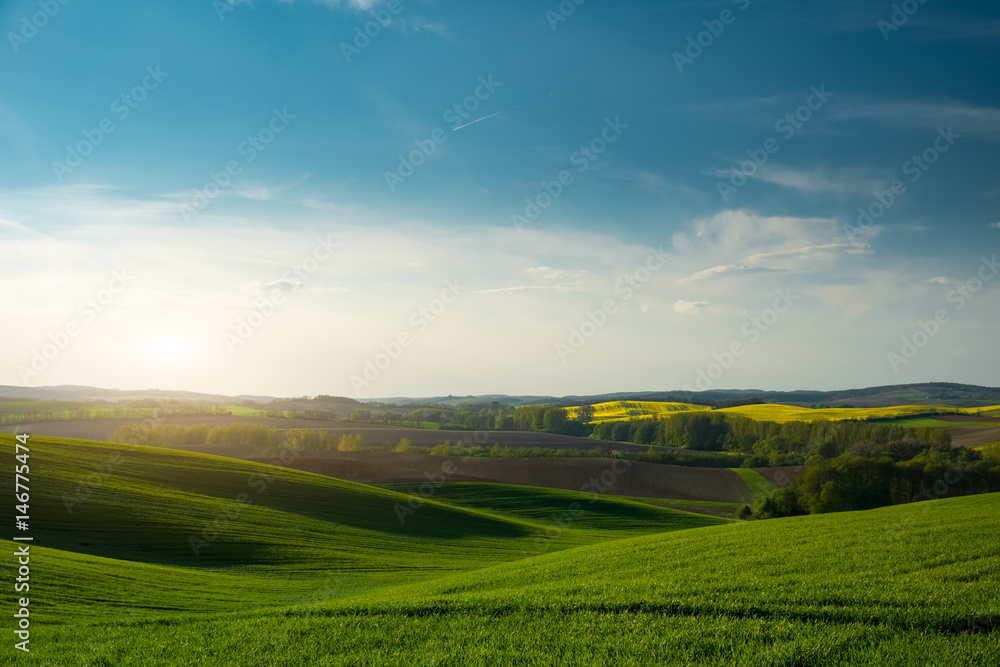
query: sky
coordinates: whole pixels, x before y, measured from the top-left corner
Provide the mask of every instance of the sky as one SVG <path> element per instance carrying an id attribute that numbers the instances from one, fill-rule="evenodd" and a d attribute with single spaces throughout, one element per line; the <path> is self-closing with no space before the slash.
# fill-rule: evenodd
<path id="1" fill-rule="evenodd" d="M 998 339 L 1000 220 L 1000 11 L 993 2 L 618 1 L 578 0 L 488 3 L 434 0 L 186 0 L 162 2 L 0 1 L 0 385 L 69 385 L 284 396 L 341 395 L 357 398 L 482 394 L 572 395 L 620 391 L 744 388 L 821 390 L 928 381 L 1000 385 Z"/>

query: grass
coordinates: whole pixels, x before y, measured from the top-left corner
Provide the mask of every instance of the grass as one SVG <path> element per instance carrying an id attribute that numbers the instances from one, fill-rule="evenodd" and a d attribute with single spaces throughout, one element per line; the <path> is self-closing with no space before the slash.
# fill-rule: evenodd
<path id="1" fill-rule="evenodd" d="M 731 470 L 740 476 L 747 485 L 752 493 L 754 499 L 767 496 L 775 489 L 760 473 L 752 469 L 746 468 L 731 468 Z"/>
<path id="2" fill-rule="evenodd" d="M 243 590 L 251 605 L 274 604 L 310 591 L 316 578 L 334 567 L 352 587 L 368 588 L 429 578 L 522 558 L 525 552 L 538 551 L 538 536 L 553 527 L 548 514 L 567 510 L 576 501 L 585 509 L 575 515 L 576 523 L 543 540 L 546 552 L 652 531 L 718 524 L 721 520 L 626 501 L 595 499 L 584 494 L 525 487 L 497 487 L 497 506 L 489 507 L 489 484 L 465 493 L 463 503 L 449 502 L 450 493 L 430 484 L 432 496 L 424 501 L 395 491 L 267 465 L 173 450 L 32 436 L 29 441 L 32 487 L 31 525 L 36 544 L 54 550 L 41 561 L 39 578 L 53 588 L 37 605 L 41 614 L 58 608 L 60 618 L 69 619 L 88 614 L 79 590 L 99 589 L 100 572 L 114 570 L 118 586 L 104 594 L 106 602 L 123 603 L 136 599 L 145 611 L 238 609 L 232 594 L 218 596 L 219 591 Z M 174 578 L 192 582 L 162 608 L 162 592 Z M 13 436 L 1 435 L 0 450 L 13 461 Z M 12 497 L 13 474 L 0 482 Z M 164 583 L 157 595 L 146 583 Z M 504 505 L 501 498 L 518 498 L 512 506 Z M 227 574 L 217 582 L 210 577 L 213 572 Z"/>
<path id="3" fill-rule="evenodd" d="M 595 541 L 609 537 L 605 531 L 614 531 L 617 537 L 722 524 L 726 521 L 710 517 L 651 506 L 625 497 L 596 496 L 585 493 L 546 488 L 505 484 L 456 482 L 442 484 L 436 487 L 433 499 L 458 507 L 479 510 L 501 517 L 522 519 L 536 522 L 546 529 L 556 526 L 570 526 L 575 529 L 598 529 L 598 533 L 593 534 Z M 413 484 L 395 484 L 382 487 L 409 493 L 416 493 L 421 485 Z"/>
<path id="4" fill-rule="evenodd" d="M 1000 525 L 1000 496 L 993 494 L 862 512 L 733 524 L 626 539 L 549 554 L 427 582 L 354 594 L 339 589 L 337 579 L 319 594 L 341 593 L 318 602 L 306 596 L 297 605 L 193 618 L 175 616 L 158 621 L 135 617 L 116 625 L 106 622 L 83 627 L 44 628 L 39 634 L 40 656 L 91 654 L 103 664 L 278 665 L 576 665 L 585 664 L 630 665 L 715 664 L 861 665 L 992 664 L 1000 647 L 997 626 L 1000 615 L 1000 554 L 994 537 Z"/>
<path id="5" fill-rule="evenodd" d="M 473 483 L 444 483 L 402 524 L 392 508 L 413 498 L 395 490 L 361 485 L 253 463 L 151 448 L 134 448 L 40 437 L 30 439 L 32 484 L 32 660 L 51 665 L 746 665 L 860 665 L 993 664 L 1000 649 L 1000 493 L 855 512 L 747 522 L 720 521 L 614 498 L 545 489 Z M 197 557 L 186 540 L 216 518 L 240 492 L 254 498 L 235 518 L 215 526 L 219 536 Z M 60 496 L 89 487 L 88 498 L 67 512 Z M 0 451 L 12 461 L 13 437 L 0 435 Z M 16 561 L 7 555 L 0 563 L 5 578 L 12 578 Z M 259 495 L 250 484 L 262 475 L 273 477 Z M 561 515 L 575 503 L 585 507 L 568 521 Z M 1 481 L 9 498 L 12 474 Z"/>

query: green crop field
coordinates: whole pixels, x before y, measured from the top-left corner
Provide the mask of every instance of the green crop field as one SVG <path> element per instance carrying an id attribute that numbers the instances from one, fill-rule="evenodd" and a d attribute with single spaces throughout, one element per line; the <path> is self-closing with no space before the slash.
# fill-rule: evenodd
<path id="1" fill-rule="evenodd" d="M 775 488 L 759 473 L 753 469 L 745 468 L 732 468 L 731 470 L 739 475 L 744 481 L 750 489 L 755 499 L 769 495 Z"/>
<path id="2" fill-rule="evenodd" d="M 924 665 L 987 665 L 1000 653 L 1000 493 L 855 512 L 738 523 L 655 507 L 630 499 L 520 486 L 429 481 L 426 485 L 379 488 L 248 462 L 160 449 L 31 437 L 31 653 L 18 661 L 49 665 Z M 12 461 L 14 438 L 0 435 L 0 451 Z M 15 576 L 16 561 L 8 556 L 0 561 L 8 581 Z M 3 663 L 14 664 L 13 647 L 6 646 Z M 1 482 L 11 498 L 12 474 Z"/>
<path id="3" fill-rule="evenodd" d="M 79 402 L 61 401 L 28 401 L 22 402 L 0 401 L 0 415 L 22 414 L 29 413 L 45 413 L 52 412 L 56 413 L 73 412 L 93 412 L 103 409 L 92 404 Z"/>

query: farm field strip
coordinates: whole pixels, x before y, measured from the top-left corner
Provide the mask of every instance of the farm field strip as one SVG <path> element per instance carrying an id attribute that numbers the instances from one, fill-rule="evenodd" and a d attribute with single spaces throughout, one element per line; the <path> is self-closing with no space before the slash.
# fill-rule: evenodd
<path id="1" fill-rule="evenodd" d="M 754 499 L 767 496 L 774 490 L 774 486 L 757 471 L 749 468 L 731 468 L 730 470 L 740 476 L 750 489 Z"/>

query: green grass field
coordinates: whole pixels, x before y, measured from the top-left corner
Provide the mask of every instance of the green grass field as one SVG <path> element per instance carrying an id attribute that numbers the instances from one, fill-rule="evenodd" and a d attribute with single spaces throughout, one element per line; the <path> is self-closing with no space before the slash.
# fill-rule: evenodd
<path id="1" fill-rule="evenodd" d="M 428 498 L 401 522 L 398 508 L 416 500 L 412 495 L 264 465 L 166 450 L 32 437 L 31 655 L 19 659 L 49 665 L 858 665 L 990 665 L 1000 650 L 1000 493 L 856 512 L 751 522 L 732 522 L 615 498 L 529 487 L 472 483 L 427 483 Z M 13 462 L 13 437 L 0 435 L 0 451 Z M 15 559 L 0 559 L 6 578 L 14 577 Z M 189 540 L 199 536 L 208 541 L 195 556 Z M 3 663 L 14 664 L 12 645 L 6 646 Z M 68 512 L 63 495 L 80 500 Z M 2 482 L 11 493 L 12 474 Z"/>

